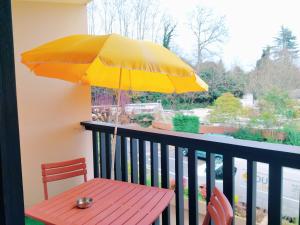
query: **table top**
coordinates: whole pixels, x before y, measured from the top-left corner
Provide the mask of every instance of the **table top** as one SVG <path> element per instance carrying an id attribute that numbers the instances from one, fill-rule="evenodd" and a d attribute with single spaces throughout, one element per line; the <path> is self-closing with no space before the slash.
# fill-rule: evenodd
<path id="1" fill-rule="evenodd" d="M 45 223 L 59 225 L 78 225 L 83 224 L 87 225 L 98 224 L 113 224 L 117 225 L 126 224 L 130 225 L 137 224 L 143 225 L 152 224 L 167 206 L 175 194 L 172 190 L 135 184 L 112 180 L 96 178 L 73 188 L 69 190 L 33 206 L 25 211 L 26 216 L 36 219 Z M 76 200 L 81 197 L 89 197 L 93 198 L 93 203 L 91 207 L 86 209 L 78 209 L 76 206 Z"/>

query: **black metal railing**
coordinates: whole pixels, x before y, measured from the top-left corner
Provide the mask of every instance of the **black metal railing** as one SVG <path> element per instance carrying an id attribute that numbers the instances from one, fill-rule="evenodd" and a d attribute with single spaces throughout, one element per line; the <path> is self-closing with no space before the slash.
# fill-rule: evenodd
<path id="1" fill-rule="evenodd" d="M 184 224 L 184 199 L 183 176 L 183 149 L 188 149 L 188 185 L 189 207 L 189 224 L 199 224 L 198 211 L 198 199 L 197 148 L 206 152 L 206 183 L 207 193 L 206 202 L 210 197 L 211 191 L 215 184 L 215 154 L 223 155 L 223 190 L 234 209 L 234 175 L 235 171 L 234 162 L 235 157 L 247 160 L 247 198 L 246 221 L 246 225 L 254 225 L 256 220 L 256 194 L 257 162 L 267 163 L 269 167 L 268 204 L 268 224 L 273 225 L 277 225 L 281 224 L 282 188 L 283 167 L 300 169 L 300 148 L 292 146 L 241 140 L 218 136 L 208 136 L 150 129 L 136 128 L 125 126 L 119 126 L 116 151 L 115 172 L 115 179 L 143 184 L 147 184 L 147 174 L 146 143 L 150 143 L 150 163 L 151 185 L 165 188 L 169 188 L 170 173 L 169 168 L 169 146 L 175 146 L 175 177 L 176 209 L 176 224 Z M 81 122 L 81 125 L 87 130 L 91 130 L 93 134 L 94 171 L 95 177 L 110 178 L 111 158 L 111 139 L 114 128 L 113 124 L 94 122 Z M 163 212 L 162 219 L 162 224 L 170 224 L 170 207 Z M 128 157 L 130 157 L 130 167 L 128 163 Z M 158 153 L 160 152 L 160 163 Z M 128 170 L 131 172 L 129 177 Z M 161 168 L 159 172 L 159 164 Z"/>

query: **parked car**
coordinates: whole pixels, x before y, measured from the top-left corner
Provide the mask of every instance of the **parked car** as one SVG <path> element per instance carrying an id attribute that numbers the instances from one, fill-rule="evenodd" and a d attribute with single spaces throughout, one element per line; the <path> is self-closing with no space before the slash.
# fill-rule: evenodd
<path id="1" fill-rule="evenodd" d="M 206 152 L 199 150 L 197 150 L 196 154 L 198 159 L 201 160 L 206 160 Z M 213 136 L 220 137 L 225 137 L 233 139 L 234 137 L 228 135 L 220 134 L 205 134 L 203 135 L 209 137 Z M 215 158 L 217 161 L 222 160 L 222 155 L 217 154 L 216 153 Z M 189 149 L 185 148 L 183 150 L 183 155 L 187 157 L 188 155 L 188 150 Z"/>

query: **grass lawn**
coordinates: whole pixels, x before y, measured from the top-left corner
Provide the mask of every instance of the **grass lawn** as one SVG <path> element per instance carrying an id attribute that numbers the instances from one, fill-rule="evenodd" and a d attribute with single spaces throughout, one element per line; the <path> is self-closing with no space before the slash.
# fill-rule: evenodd
<path id="1" fill-rule="evenodd" d="M 45 225 L 43 223 L 27 217 L 25 217 L 25 225 Z"/>

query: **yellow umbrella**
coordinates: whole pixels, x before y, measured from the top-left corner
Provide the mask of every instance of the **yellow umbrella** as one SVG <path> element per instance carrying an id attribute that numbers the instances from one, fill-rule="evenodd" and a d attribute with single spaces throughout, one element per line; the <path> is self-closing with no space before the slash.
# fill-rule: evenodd
<path id="1" fill-rule="evenodd" d="M 165 48 L 152 42 L 132 40 L 115 34 L 101 36 L 83 35 L 78 35 L 70 36 L 56 40 L 31 50 L 22 54 L 22 62 L 25 64 L 39 76 L 43 76 L 61 79 L 77 83 L 85 83 L 96 86 L 126 90 L 141 91 L 148 91 L 166 93 L 182 93 L 194 91 L 207 91 L 208 85 L 198 77 L 193 69 L 174 54 Z"/>
<path id="2" fill-rule="evenodd" d="M 22 62 L 30 68 L 36 75 L 60 79 L 73 82 L 108 88 L 118 89 L 118 107 L 120 99 L 120 90 L 147 91 L 165 93 L 178 93 L 208 91 L 208 85 L 196 75 L 195 71 L 187 64 L 174 54 L 162 46 L 146 41 L 140 41 L 134 40 L 114 34 L 100 36 L 90 35 L 73 35 L 50 42 L 22 54 Z M 118 108 L 117 106 L 116 122 L 112 155 L 114 160 L 114 152 L 118 120 Z"/>

